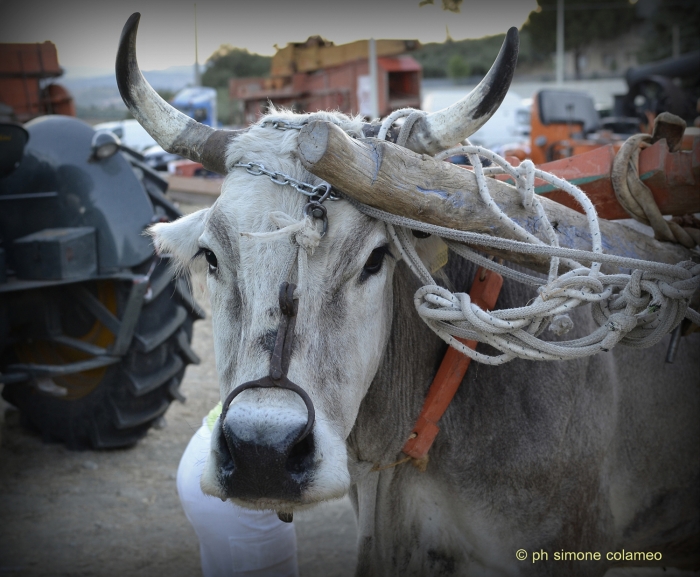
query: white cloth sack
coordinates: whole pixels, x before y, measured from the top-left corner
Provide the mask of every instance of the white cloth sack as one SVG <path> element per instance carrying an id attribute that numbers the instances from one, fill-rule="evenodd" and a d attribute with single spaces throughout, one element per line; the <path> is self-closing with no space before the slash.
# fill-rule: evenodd
<path id="1" fill-rule="evenodd" d="M 204 423 L 191 439 L 180 461 L 177 477 L 177 488 L 183 508 L 199 539 L 203 577 L 298 577 L 296 549 L 296 538 L 293 523 L 282 523 L 274 511 L 253 511 L 202 493 L 200 486 L 200 480 L 210 449 L 211 434 L 205 419 Z"/>

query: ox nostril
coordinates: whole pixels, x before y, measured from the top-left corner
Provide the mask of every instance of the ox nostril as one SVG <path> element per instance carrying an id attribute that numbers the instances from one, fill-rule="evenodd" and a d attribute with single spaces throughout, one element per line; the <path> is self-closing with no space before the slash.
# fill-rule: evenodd
<path id="1" fill-rule="evenodd" d="M 222 443 L 220 443 L 220 451 L 229 463 L 228 464 L 233 468 L 233 456 L 235 452 L 235 446 L 229 435 L 226 431 L 222 431 Z"/>
<path id="2" fill-rule="evenodd" d="M 277 498 L 287 500 L 297 500 L 311 479 L 315 458 L 315 442 L 313 431 L 306 434 L 308 424 L 303 413 L 289 412 L 269 412 L 241 404 L 231 406 L 221 424 L 218 446 L 220 464 L 218 473 L 220 481 L 229 496 L 244 499 Z"/>
<path id="3" fill-rule="evenodd" d="M 309 470 L 312 464 L 314 449 L 314 437 L 313 432 L 306 436 L 300 441 L 296 443 L 290 448 L 285 464 L 285 469 L 292 474 L 302 474 Z"/>
<path id="4" fill-rule="evenodd" d="M 220 431 L 220 435 L 216 447 L 216 451 L 219 457 L 219 466 L 222 472 L 227 474 L 232 473 L 235 467 L 234 460 L 235 446 L 232 441 L 228 427 L 223 426 Z"/>

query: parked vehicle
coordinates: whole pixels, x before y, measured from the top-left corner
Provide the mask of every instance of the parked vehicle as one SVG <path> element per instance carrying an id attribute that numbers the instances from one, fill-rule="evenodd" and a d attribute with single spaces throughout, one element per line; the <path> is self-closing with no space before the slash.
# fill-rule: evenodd
<path id="1" fill-rule="evenodd" d="M 163 172 L 168 171 L 168 163 L 175 161 L 182 160 L 181 156 L 166 151 L 159 145 L 155 145 L 143 151 L 144 162 L 154 170 Z"/>
<path id="2" fill-rule="evenodd" d="M 621 144 L 627 137 L 640 131 L 640 124 L 637 118 L 601 117 L 595 107 L 593 98 L 586 92 L 556 89 L 539 90 L 533 98 L 531 112 L 530 157 L 535 164 L 539 164 L 573 156 L 599 147 L 611 143 Z"/>
<path id="3" fill-rule="evenodd" d="M 120 139 L 121 143 L 131 149 L 142 153 L 151 148 L 157 145 L 155 141 L 141 125 L 135 119 L 126 119 L 126 120 L 107 122 L 98 124 L 94 126 L 95 130 L 107 130 L 113 133 Z"/>
<path id="4" fill-rule="evenodd" d="M 24 420 L 38 429 L 46 440 L 61 440 L 71 449 L 121 447 L 135 444 L 164 413 L 173 399 L 181 398 L 179 387 L 187 365 L 199 361 L 190 346 L 193 322 L 203 316 L 184 279 L 173 279 L 167 256 L 157 257 L 144 230 L 153 222 L 175 219 L 182 214 L 163 196 L 168 185 L 130 149 L 122 145 L 112 133 L 94 130 L 82 121 L 67 116 L 44 116 L 23 126 L 11 120 L 6 112 L 0 115 L 0 371 L 3 397 L 21 410 Z"/>
<path id="5" fill-rule="evenodd" d="M 234 78 L 229 81 L 229 98 L 239 103 L 240 109 L 236 122 L 244 126 L 256 122 L 268 109 L 270 104 L 300 112 L 310 112 L 333 109 L 350 114 L 361 114 L 367 117 L 374 115 L 371 97 L 371 81 L 368 57 L 370 50 L 368 40 L 361 40 L 338 46 L 318 36 L 313 36 L 301 43 L 289 43 L 285 48 L 279 48 L 272 58 L 270 76 L 263 78 Z M 379 115 L 383 116 L 403 107 L 419 107 L 422 66 L 406 53 L 419 48 L 420 44 L 414 40 L 387 40 L 377 39 L 375 43 L 377 71 L 377 103 Z"/>
<path id="6" fill-rule="evenodd" d="M 171 101 L 173 106 L 188 116 L 201 123 L 215 128 L 218 127 L 217 100 L 216 89 L 205 87 L 190 87 L 182 90 L 175 95 Z"/>

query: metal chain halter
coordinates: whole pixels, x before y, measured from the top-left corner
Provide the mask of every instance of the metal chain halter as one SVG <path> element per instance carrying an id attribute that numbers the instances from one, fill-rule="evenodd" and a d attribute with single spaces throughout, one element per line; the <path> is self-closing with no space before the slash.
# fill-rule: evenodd
<path id="1" fill-rule="evenodd" d="M 245 168 L 249 174 L 256 176 L 267 175 L 272 182 L 281 186 L 287 185 L 292 187 L 299 192 L 309 197 L 320 206 L 326 200 L 336 201 L 342 199 L 341 195 L 333 191 L 331 185 L 325 182 L 315 186 L 298 180 L 284 173 L 268 170 L 263 164 L 255 162 L 242 163 L 240 162 L 233 165 L 235 167 Z M 402 109 L 389 116 L 387 120 L 392 119 L 386 127 L 386 120 L 381 124 L 364 124 L 363 133 L 366 137 L 375 136 L 380 133 L 379 138 L 395 142 L 403 136 L 402 145 L 415 121 L 425 113 L 411 109 Z M 295 123 L 283 120 L 269 120 L 259 123 L 262 127 L 269 126 L 274 129 L 282 131 L 293 130 L 301 130 L 308 122 Z M 402 127 L 400 133 L 394 134 L 391 129 L 391 122 L 402 116 L 410 116 Z M 321 218 L 318 207 L 314 205 L 312 215 L 316 218 Z M 303 210 L 307 214 L 307 207 Z"/>
<path id="2" fill-rule="evenodd" d="M 288 185 L 292 187 L 300 193 L 321 203 L 327 200 L 340 200 L 340 196 L 332 192 L 332 188 L 330 184 L 324 182 L 318 185 L 312 185 L 298 180 L 284 173 L 268 170 L 263 164 L 255 162 L 250 162 L 246 163 L 236 163 L 232 166 L 237 167 L 245 168 L 249 174 L 256 176 L 267 175 L 273 183 L 282 186 Z"/>

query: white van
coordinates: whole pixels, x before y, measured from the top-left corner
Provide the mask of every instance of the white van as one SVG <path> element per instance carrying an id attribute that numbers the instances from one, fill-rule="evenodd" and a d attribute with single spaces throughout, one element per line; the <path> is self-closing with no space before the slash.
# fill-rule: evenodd
<path id="1" fill-rule="evenodd" d="M 112 132 L 121 139 L 122 144 L 138 152 L 142 151 L 157 144 L 156 142 L 135 119 L 129 119 L 127 120 L 101 123 L 94 126 L 94 130 L 107 130 Z"/>
<path id="2" fill-rule="evenodd" d="M 502 103 L 487 123 L 468 138 L 472 144 L 482 146 L 491 149 L 525 139 L 530 135 L 530 102 L 523 100 L 518 94 L 511 90 L 506 95 Z M 427 112 L 433 112 L 450 106 L 466 95 L 470 87 L 451 87 L 426 91 L 422 103 L 422 109 Z"/>

